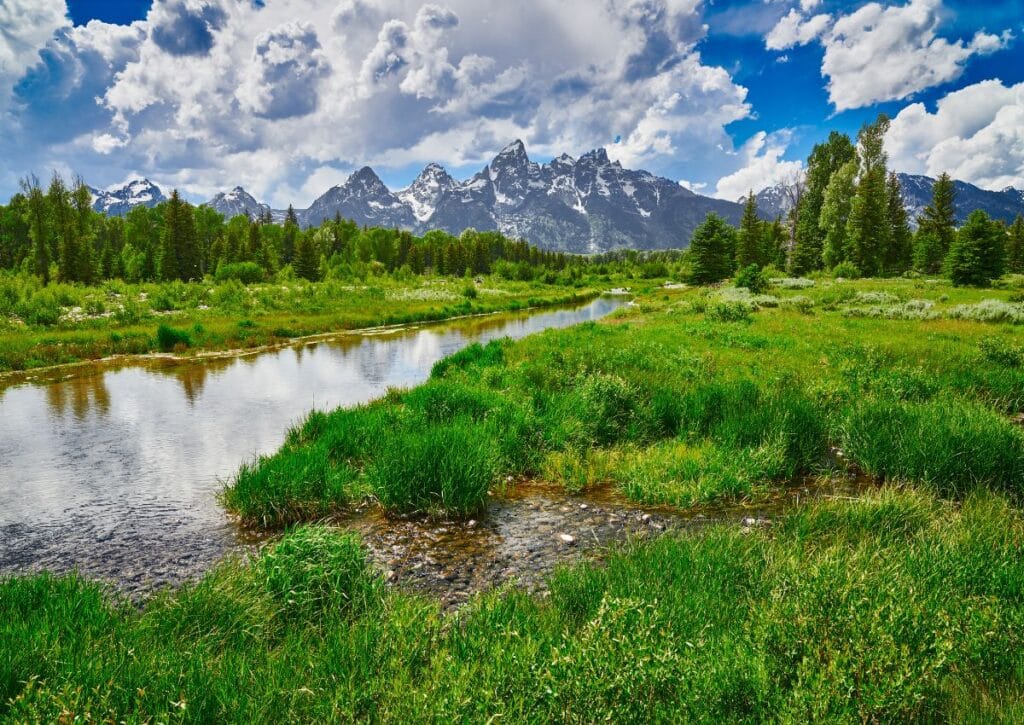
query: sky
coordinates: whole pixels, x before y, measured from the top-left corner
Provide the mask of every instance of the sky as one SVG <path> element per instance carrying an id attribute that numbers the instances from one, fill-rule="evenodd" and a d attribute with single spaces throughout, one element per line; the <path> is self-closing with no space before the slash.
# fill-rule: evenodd
<path id="1" fill-rule="evenodd" d="M 942 172 L 989 189 L 1024 188 L 1024 2 L 1008 0 L 494 0 L 0 0 L 0 199 L 12 195 L 26 174 L 76 176 L 105 189 L 142 176 L 198 202 L 239 184 L 274 207 L 303 207 L 362 165 L 371 165 L 393 190 L 406 186 L 428 162 L 442 163 L 456 178 L 470 177 L 511 141 L 521 139 L 536 162 L 605 146 L 611 159 L 667 177 L 703 194 L 729 199 L 796 177 L 812 147 L 835 129 L 852 135 L 883 112 L 893 119 L 886 143 L 892 169 L 935 176 Z"/>

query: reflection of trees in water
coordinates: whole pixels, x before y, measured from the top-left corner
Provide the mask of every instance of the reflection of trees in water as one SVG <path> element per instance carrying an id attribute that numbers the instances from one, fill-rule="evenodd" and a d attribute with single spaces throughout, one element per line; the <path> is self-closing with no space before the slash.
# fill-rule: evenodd
<path id="1" fill-rule="evenodd" d="M 177 379 L 189 404 L 193 405 L 201 394 L 207 382 L 209 376 L 214 375 L 227 369 L 237 362 L 237 359 L 225 358 L 210 358 L 205 360 L 181 364 L 176 364 L 172 367 L 161 368 L 160 372 L 172 376 Z"/>
<path id="2" fill-rule="evenodd" d="M 55 414 L 63 415 L 69 410 L 80 420 L 84 419 L 90 408 L 95 409 L 100 416 L 106 415 L 110 408 L 110 397 L 105 382 L 105 373 L 100 373 L 92 375 L 77 377 L 48 385 L 46 391 L 48 405 Z"/>

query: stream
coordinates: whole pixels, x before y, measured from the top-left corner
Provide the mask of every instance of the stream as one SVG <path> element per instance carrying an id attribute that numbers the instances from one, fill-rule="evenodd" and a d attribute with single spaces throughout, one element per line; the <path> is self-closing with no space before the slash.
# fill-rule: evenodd
<path id="1" fill-rule="evenodd" d="M 444 323 L 352 333 L 238 357 L 197 359 L 152 359 L 72 368 L 58 380 L 21 382 L 0 390 L 0 574 L 78 570 L 86 576 L 113 581 L 132 594 L 191 579 L 246 540 L 217 502 L 216 494 L 244 461 L 278 450 L 288 429 L 313 410 L 361 404 L 383 395 L 389 387 L 413 386 L 426 380 L 434 363 L 469 344 L 505 337 L 513 338 L 602 318 L 627 302 L 623 297 L 599 297 L 585 304 L 463 319 Z"/>

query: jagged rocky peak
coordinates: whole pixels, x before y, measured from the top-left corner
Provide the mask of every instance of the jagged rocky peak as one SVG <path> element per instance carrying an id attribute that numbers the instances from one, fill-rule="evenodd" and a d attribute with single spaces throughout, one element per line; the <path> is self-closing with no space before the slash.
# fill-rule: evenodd
<path id="1" fill-rule="evenodd" d="M 102 190 L 89 187 L 93 200 L 93 209 L 111 216 L 124 216 L 133 207 L 142 205 L 149 207 L 155 206 L 167 198 L 158 186 L 146 178 L 129 180 L 124 186 Z"/>
<path id="2" fill-rule="evenodd" d="M 241 186 L 236 186 L 229 191 L 217 193 L 207 204 L 212 208 L 222 214 L 225 218 L 229 218 L 240 215 L 247 216 L 251 218 L 259 217 L 271 211 L 269 205 L 261 203 Z"/>
<path id="3" fill-rule="evenodd" d="M 432 216 L 442 198 L 454 191 L 458 184 L 443 167 L 435 163 L 429 163 L 408 188 L 399 191 L 396 195 L 400 200 L 411 208 L 416 219 L 420 222 L 424 222 Z"/>
<path id="4" fill-rule="evenodd" d="M 359 194 L 370 195 L 391 194 L 390 191 L 370 166 L 364 166 L 350 176 L 345 185 L 354 193 Z"/>

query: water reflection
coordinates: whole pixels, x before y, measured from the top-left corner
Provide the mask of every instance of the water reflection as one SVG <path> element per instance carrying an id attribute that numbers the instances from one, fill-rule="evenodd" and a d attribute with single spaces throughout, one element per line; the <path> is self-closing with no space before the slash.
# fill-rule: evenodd
<path id="1" fill-rule="evenodd" d="M 621 300 L 602 298 L 580 307 L 513 316 L 470 319 L 447 325 L 363 335 L 353 335 L 241 357 L 182 362 L 162 360 L 110 369 L 82 369 L 76 377 L 44 385 L 22 385 L 7 389 L 0 399 L 0 572 L 42 567 L 62 570 L 76 565 L 92 574 L 128 579 L 144 577 L 173 581 L 217 559 L 234 541 L 214 494 L 245 459 L 277 449 L 287 428 L 314 408 L 325 409 L 365 402 L 384 394 L 388 387 L 411 386 L 426 379 L 434 362 L 471 342 L 512 337 L 600 318 L 622 304 Z"/>

